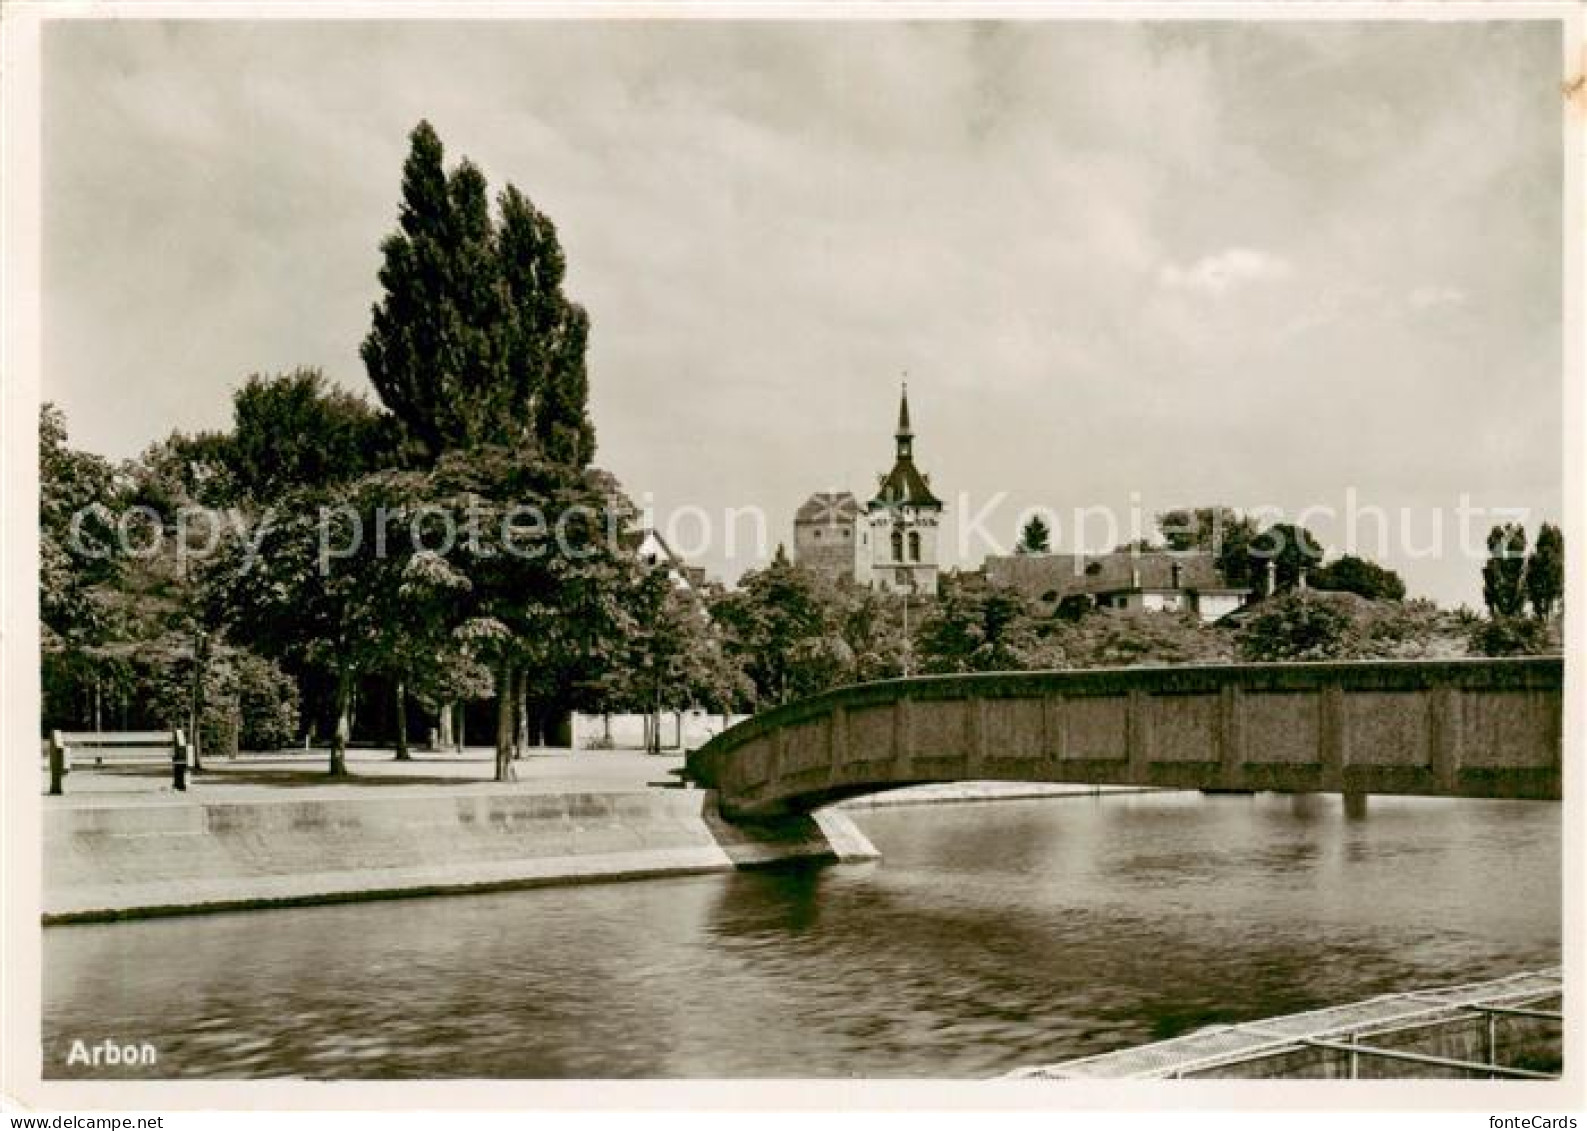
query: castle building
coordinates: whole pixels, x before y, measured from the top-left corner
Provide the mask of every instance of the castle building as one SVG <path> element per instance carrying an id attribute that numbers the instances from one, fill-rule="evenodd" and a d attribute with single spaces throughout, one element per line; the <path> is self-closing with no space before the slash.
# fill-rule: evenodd
<path id="1" fill-rule="evenodd" d="M 870 580 L 870 532 L 863 507 L 852 493 L 832 491 L 813 494 L 796 512 L 794 523 L 794 558 L 798 564 L 833 581 L 868 584 Z"/>
<path id="2" fill-rule="evenodd" d="M 936 595 L 939 569 L 938 545 L 943 504 L 931 491 L 928 477 L 915 466 L 913 451 L 914 436 L 910 420 L 906 386 L 901 394 L 893 468 L 880 477 L 876 495 L 862 506 L 851 492 L 823 492 L 813 495 L 798 509 L 794 525 L 795 561 L 834 580 L 918 595 Z"/>

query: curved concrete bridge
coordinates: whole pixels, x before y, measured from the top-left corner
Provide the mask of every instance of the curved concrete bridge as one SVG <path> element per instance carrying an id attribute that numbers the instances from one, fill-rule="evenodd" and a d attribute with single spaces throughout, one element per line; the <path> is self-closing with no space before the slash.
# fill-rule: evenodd
<path id="1" fill-rule="evenodd" d="M 805 811 L 850 796 L 930 782 L 998 780 L 1299 792 L 1316 791 L 1557 800 L 1561 797 L 1563 658 L 1538 658 L 1241 665 L 981 674 L 914 678 L 848 686 L 765 712 L 727 730 L 688 756 L 686 777 L 717 792 L 721 813 L 747 820 Z"/>

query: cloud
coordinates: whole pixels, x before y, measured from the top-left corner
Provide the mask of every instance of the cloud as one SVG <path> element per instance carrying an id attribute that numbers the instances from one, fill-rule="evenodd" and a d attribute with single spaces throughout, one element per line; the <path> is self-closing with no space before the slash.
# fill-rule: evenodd
<path id="1" fill-rule="evenodd" d="M 1350 481 L 1388 502 L 1483 490 L 1547 508 L 1559 505 L 1560 231 L 1559 30 L 1548 21 L 855 21 L 182 21 L 56 20 L 44 36 L 44 392 L 67 410 L 75 444 L 124 457 L 171 430 L 225 426 L 231 392 L 248 373 L 312 364 L 367 392 L 358 350 L 378 288 L 379 241 L 395 222 L 406 132 L 423 115 L 497 187 L 512 180 L 556 220 L 568 257 L 568 287 L 593 317 L 590 368 L 599 461 L 659 507 L 764 505 L 777 538 L 809 492 L 837 485 L 864 494 L 889 459 L 899 373 L 909 370 L 920 457 L 946 498 L 1025 486 L 1043 506 L 1123 503 L 1132 488 L 1163 504 L 1300 505 Z M 1474 566 L 1406 562 L 1412 589 L 1474 601 Z M 700 562 L 730 580 L 752 562 L 719 554 Z M 1519 449 L 1484 437 L 1535 437 Z"/>
<path id="2" fill-rule="evenodd" d="M 1187 266 L 1169 263 L 1160 268 L 1158 277 L 1160 284 L 1168 289 L 1217 296 L 1260 283 L 1279 282 L 1288 279 L 1294 273 L 1290 263 L 1282 257 L 1265 251 L 1236 247 L 1202 258 Z"/>

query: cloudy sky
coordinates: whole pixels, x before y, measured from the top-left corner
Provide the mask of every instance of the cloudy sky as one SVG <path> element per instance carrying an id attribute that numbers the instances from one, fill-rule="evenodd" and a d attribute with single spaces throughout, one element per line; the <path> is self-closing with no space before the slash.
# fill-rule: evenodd
<path id="1" fill-rule="evenodd" d="M 119 458 L 172 430 L 223 427 L 232 390 L 249 374 L 314 364 L 348 387 L 369 391 L 357 352 L 377 290 L 378 242 L 394 223 L 407 131 L 428 117 L 454 157 L 470 156 L 496 187 L 515 182 L 558 222 L 570 262 L 569 292 L 589 309 L 597 458 L 665 519 L 679 507 L 765 507 L 774 543 L 810 491 L 849 488 L 865 498 L 887 466 L 900 376 L 908 370 L 919 460 L 950 507 L 944 559 L 974 566 L 1032 504 L 1057 512 L 1062 549 L 1105 540 L 1106 523 L 1071 529 L 1076 508 L 1112 507 L 1122 523 L 1179 504 L 1387 509 L 1392 544 L 1379 553 L 1377 523 L 1362 523 L 1359 546 L 1400 569 L 1415 593 L 1477 602 L 1476 565 L 1460 555 L 1456 506 L 1529 508 L 1534 521 L 1561 511 L 1560 40 L 1556 23 L 480 23 L 140 22 L 55 22 L 44 37 L 44 394 L 66 408 L 75 443 Z M 700 560 L 729 579 L 754 561 L 750 522 L 731 561 L 719 534 Z M 1347 524 L 1318 515 L 1308 525 L 1343 549 Z"/>

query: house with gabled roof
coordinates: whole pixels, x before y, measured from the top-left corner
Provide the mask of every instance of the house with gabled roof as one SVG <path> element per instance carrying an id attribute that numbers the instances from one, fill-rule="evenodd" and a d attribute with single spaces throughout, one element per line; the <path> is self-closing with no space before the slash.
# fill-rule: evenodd
<path id="1" fill-rule="evenodd" d="M 1028 600 L 1053 612 L 1066 602 L 1083 602 L 1092 607 L 1154 611 L 1192 611 L 1205 622 L 1218 620 L 1244 605 L 1250 596 L 1250 588 L 1228 584 L 1211 553 L 1204 551 L 1172 551 L 1166 550 L 1122 550 L 1101 554 L 1052 553 L 988 556 L 982 569 L 987 583 L 1016 591 Z"/>

